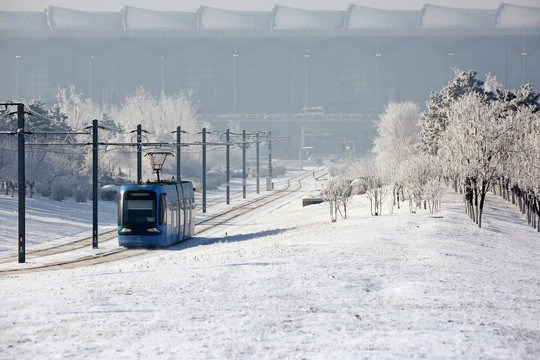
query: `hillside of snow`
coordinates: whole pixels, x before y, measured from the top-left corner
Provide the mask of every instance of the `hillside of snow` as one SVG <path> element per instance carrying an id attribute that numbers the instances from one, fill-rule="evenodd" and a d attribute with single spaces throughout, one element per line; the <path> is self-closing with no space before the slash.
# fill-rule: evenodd
<path id="1" fill-rule="evenodd" d="M 299 359 L 390 358 L 457 358 L 536 359 L 540 357 L 540 278 L 539 274 L 540 238 L 513 206 L 494 196 L 488 197 L 481 229 L 464 214 L 461 197 L 449 190 L 443 199 L 442 212 L 435 216 L 424 210 L 412 215 L 405 204 L 391 215 L 387 208 L 381 217 L 370 216 L 368 199 L 363 195 L 355 196 L 349 205 L 348 218 L 331 223 L 327 203 L 303 207 L 301 198 L 310 195 L 313 183 L 304 191 L 194 239 L 166 249 L 157 250 L 149 256 L 83 268 L 18 275 L 0 276 L 0 358 L 32 359 L 37 358 L 191 359 L 209 358 L 222 359 L 284 358 Z M 49 223 L 57 221 L 53 212 L 39 214 Z"/>

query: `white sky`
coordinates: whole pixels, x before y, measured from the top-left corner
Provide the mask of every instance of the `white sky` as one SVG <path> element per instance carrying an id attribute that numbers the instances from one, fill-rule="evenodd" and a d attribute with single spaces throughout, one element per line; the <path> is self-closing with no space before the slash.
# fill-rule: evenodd
<path id="1" fill-rule="evenodd" d="M 0 10 L 17 11 L 42 11 L 50 5 L 80 10 L 101 11 L 120 11 L 126 5 L 155 10 L 196 11 L 201 5 L 225 9 L 236 10 L 269 11 L 277 4 L 305 9 L 320 10 L 346 10 L 350 3 L 382 9 L 401 9 L 420 10 L 425 3 L 460 8 L 473 8 L 496 9 L 501 2 L 518 5 L 540 7 L 540 0 L 414 0 L 310 0 L 150 0 L 39 0 L 0 0 Z"/>

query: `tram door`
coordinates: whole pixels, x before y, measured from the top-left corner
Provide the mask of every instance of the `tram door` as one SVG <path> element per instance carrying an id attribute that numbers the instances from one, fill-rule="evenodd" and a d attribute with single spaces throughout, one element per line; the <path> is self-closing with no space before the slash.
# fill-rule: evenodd
<path id="1" fill-rule="evenodd" d="M 166 206 L 166 210 L 165 214 L 164 222 L 167 226 L 167 242 L 174 242 L 178 240 L 178 236 L 177 203 L 177 197 L 168 195 L 166 198 L 165 194 L 160 194 L 164 197 L 163 205 Z"/>
<path id="2" fill-rule="evenodd" d="M 184 191 L 185 197 L 185 203 L 184 201 L 185 209 L 184 211 L 185 215 L 185 232 L 186 236 L 190 237 L 194 235 L 195 218 L 194 209 L 194 198 L 193 189 L 191 183 L 185 185 Z"/>

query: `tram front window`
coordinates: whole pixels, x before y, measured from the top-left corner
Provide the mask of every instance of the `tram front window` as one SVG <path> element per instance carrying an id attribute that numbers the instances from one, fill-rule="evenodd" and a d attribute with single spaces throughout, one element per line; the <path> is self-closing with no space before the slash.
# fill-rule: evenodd
<path id="1" fill-rule="evenodd" d="M 148 234 L 148 228 L 156 228 L 156 203 L 157 197 L 155 192 L 149 191 L 128 191 L 123 198 L 123 216 L 122 231 L 124 234 L 137 235 Z"/>

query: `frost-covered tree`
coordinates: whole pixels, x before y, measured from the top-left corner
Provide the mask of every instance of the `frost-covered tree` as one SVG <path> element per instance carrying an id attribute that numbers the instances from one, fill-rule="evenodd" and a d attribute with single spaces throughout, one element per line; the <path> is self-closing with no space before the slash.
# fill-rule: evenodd
<path id="1" fill-rule="evenodd" d="M 474 198 L 475 211 L 473 217 L 476 223 L 481 226 L 482 213 L 485 197 L 491 185 L 493 180 L 500 171 L 502 164 L 508 156 L 508 148 L 512 141 L 511 134 L 516 125 L 505 116 L 505 104 L 499 101 L 489 101 L 487 96 L 471 91 L 452 103 L 448 112 L 448 123 L 446 129 L 442 134 L 440 144 L 442 151 L 438 152 L 445 162 L 452 163 L 452 167 L 458 168 L 464 182 L 473 193 L 466 193 L 471 206 Z M 452 158 L 443 158 L 450 155 Z"/>
<path id="2" fill-rule="evenodd" d="M 347 166 L 333 167 L 328 168 L 328 177 L 325 182 L 324 182 L 319 194 L 320 198 L 327 202 L 329 206 L 331 221 L 333 222 L 337 221 L 338 212 L 345 219 L 347 219 L 347 207 L 353 195 L 353 181 L 358 175 L 358 170 L 357 166 L 351 165 L 345 165 Z"/>
<path id="3" fill-rule="evenodd" d="M 366 195 L 370 201 L 370 207 L 371 215 L 376 216 L 382 215 L 382 206 L 386 198 L 390 192 L 390 187 L 387 180 L 384 176 L 380 169 L 377 166 L 374 165 L 367 167 L 365 179 L 366 183 Z"/>
<path id="4" fill-rule="evenodd" d="M 445 131 L 448 121 L 448 109 L 451 103 L 460 98 L 469 92 L 481 94 L 485 94 L 483 87 L 484 83 L 477 78 L 477 71 L 471 70 L 466 72 L 454 69 L 455 76 L 452 82 L 437 93 L 432 93 L 429 100 L 426 104 L 427 110 L 421 114 L 422 122 L 422 129 L 419 136 L 421 149 L 425 152 L 435 155 L 439 147 L 439 141 L 441 134 Z"/>
<path id="5" fill-rule="evenodd" d="M 81 131 L 92 124 L 93 119 L 99 119 L 103 112 L 99 106 L 93 103 L 91 99 L 82 99 L 82 93 L 76 93 L 74 86 L 72 86 L 68 89 L 61 89 L 57 95 L 57 112 L 64 115 L 67 123 L 73 130 Z"/>
<path id="6" fill-rule="evenodd" d="M 200 131 L 200 125 L 197 120 L 196 113 L 196 107 L 192 99 L 188 96 L 183 94 L 154 96 L 147 90 L 141 87 L 132 94 L 129 94 L 121 105 L 111 109 L 110 116 L 123 131 L 111 134 L 111 141 L 122 142 L 136 142 L 133 132 L 140 123 L 145 132 L 143 142 L 167 142 L 172 143 L 176 142 L 176 136 L 173 132 L 178 126 L 182 126 L 182 142 L 191 142 L 200 141 L 200 135 L 196 134 Z M 120 149 L 112 147 L 106 150 L 117 159 L 121 158 L 117 166 L 112 166 L 108 172 L 118 174 L 123 173 L 133 178 L 136 172 L 135 149 Z M 195 152 L 193 148 L 183 149 L 182 162 L 184 167 L 193 161 L 194 154 L 200 155 L 200 150 Z M 174 152 L 175 148 L 170 146 L 170 150 Z M 149 167 L 143 167 L 143 172 Z"/>
<path id="7" fill-rule="evenodd" d="M 400 168 L 400 177 L 403 184 L 404 190 L 409 201 L 409 206 L 410 212 L 415 213 L 422 203 L 429 205 L 430 214 L 437 212 L 440 208 L 440 202 L 442 194 L 440 168 L 436 158 L 434 156 L 420 152 L 409 157 Z"/>
<path id="8" fill-rule="evenodd" d="M 512 179 L 512 194 L 518 196 L 518 204 L 521 210 L 526 216 L 529 223 L 540 231 L 540 120 L 540 112 L 535 112 L 534 106 L 522 107 L 518 111 L 511 114 L 516 125 L 516 130 L 513 142 L 510 147 L 511 155 L 506 165 L 506 177 Z"/>
<path id="9" fill-rule="evenodd" d="M 419 108 L 417 104 L 410 102 L 399 103 L 391 102 L 387 107 L 376 124 L 377 132 L 377 136 L 374 140 L 373 152 L 376 154 L 376 161 L 382 168 L 386 168 L 390 171 L 398 168 L 400 163 L 407 159 L 418 139 L 418 135 L 420 131 L 419 114 Z"/>
<path id="10" fill-rule="evenodd" d="M 417 104 L 411 102 L 395 103 L 393 102 L 388 105 L 376 124 L 377 132 L 377 136 L 374 140 L 374 145 L 372 151 L 375 155 L 375 165 L 378 169 L 382 178 L 380 179 L 387 182 L 392 186 L 392 190 L 394 197 L 393 202 L 399 206 L 399 194 L 403 186 L 400 176 L 400 168 L 410 155 L 417 151 L 415 145 L 418 141 L 418 135 L 420 131 L 419 112 L 419 108 Z M 398 198 L 396 202 L 396 194 Z"/>
<path id="11" fill-rule="evenodd" d="M 339 180 L 337 176 L 333 176 L 329 174 L 321 189 L 320 188 L 319 197 L 329 204 L 329 208 L 331 221 L 333 222 L 337 221 L 337 218 L 339 202 L 338 198 L 339 194 Z"/>

